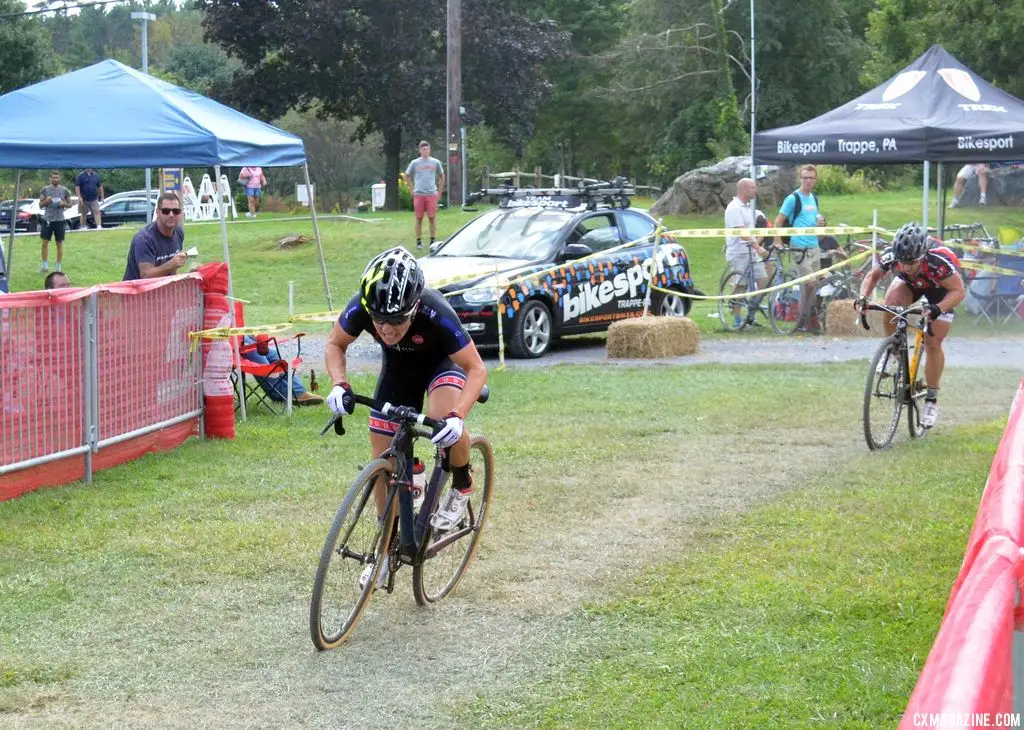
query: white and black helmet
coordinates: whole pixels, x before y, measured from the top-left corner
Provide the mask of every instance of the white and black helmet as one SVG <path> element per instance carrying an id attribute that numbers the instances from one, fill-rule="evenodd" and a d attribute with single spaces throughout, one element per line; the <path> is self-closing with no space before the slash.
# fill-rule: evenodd
<path id="1" fill-rule="evenodd" d="M 361 303 L 368 313 L 380 317 L 398 317 L 410 314 L 418 302 L 424 287 L 424 275 L 416 259 L 408 250 L 399 246 L 382 252 L 369 262 L 361 277 L 360 283 Z"/>

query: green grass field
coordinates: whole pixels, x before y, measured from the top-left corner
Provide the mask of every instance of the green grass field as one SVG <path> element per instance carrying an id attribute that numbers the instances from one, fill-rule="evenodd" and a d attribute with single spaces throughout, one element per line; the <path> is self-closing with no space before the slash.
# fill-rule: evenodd
<path id="1" fill-rule="evenodd" d="M 323 409 L 301 409 L 291 419 L 258 415 L 240 426 L 236 441 L 198 441 L 100 473 L 93 484 L 40 490 L 0 505 L 0 719 L 19 727 L 108 725 L 222 727 L 691 727 L 892 726 L 897 720 L 935 635 L 1019 372 L 953 370 L 946 375 L 943 424 L 920 443 L 901 433 L 893 451 L 868 454 L 860 433 L 859 412 L 864 363 L 819 366 L 559 367 L 491 373 L 492 400 L 472 413 L 471 424 L 495 441 L 499 491 L 479 556 L 458 594 L 425 611 L 414 607 L 404 572 L 396 596 L 376 596 L 350 644 L 321 656 L 312 651 L 306 624 L 310 586 L 322 540 L 345 486 L 366 459 L 365 414 L 349 419 L 347 438 L 315 435 L 327 415 Z M 452 635 L 460 637 L 455 649 L 438 649 Z M 361 375 L 353 386 L 366 391 L 371 375 Z"/>
<path id="2" fill-rule="evenodd" d="M 270 213 L 254 221 L 242 219 L 229 225 L 229 242 L 235 295 L 247 301 L 247 323 L 267 324 L 286 321 L 288 312 L 288 283 L 294 282 L 296 312 L 318 312 L 327 309 L 315 246 L 311 243 L 295 249 L 278 249 L 276 241 L 287 234 L 304 234 L 312 238 L 313 230 L 310 219 L 298 217 L 272 222 L 278 215 Z M 386 247 L 397 244 L 414 246 L 412 212 L 380 212 L 355 216 L 360 220 L 324 218 L 320 225 L 334 308 L 340 309 L 354 290 L 368 258 Z M 65 246 L 65 269 L 75 284 L 84 285 L 121 280 L 133 229 L 69 233 Z M 921 215 L 921 196 L 919 191 L 842 196 L 821 201 L 832 224 L 869 225 L 877 208 L 881 226 L 892 228 Z M 696 286 L 709 294 L 715 294 L 724 264 L 721 239 L 689 239 L 685 241 Z M 41 289 L 43 276 L 38 275 L 39 241 L 31 236 L 16 238 L 11 280 L 12 290 Z M 983 222 L 993 234 L 1003 225 L 1024 230 L 1024 210 L 993 207 L 948 210 L 947 222 Z M 198 247 L 201 261 L 223 260 L 221 232 L 218 224 L 187 224 L 186 245 Z M 664 224 L 671 229 L 722 227 L 721 214 L 699 216 L 669 216 Z M 444 209 L 438 213 L 438 235 L 442 238 L 451 234 L 478 213 Z M 715 309 L 710 303 L 697 303 L 692 317 L 707 334 L 718 332 L 718 324 L 704 316 Z M 651 199 L 636 199 L 633 204 L 645 209 L 654 203 Z"/>

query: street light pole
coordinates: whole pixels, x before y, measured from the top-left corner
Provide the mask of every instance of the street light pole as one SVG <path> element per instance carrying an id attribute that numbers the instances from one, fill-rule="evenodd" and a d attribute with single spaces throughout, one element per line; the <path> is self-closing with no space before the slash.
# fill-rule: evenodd
<path id="1" fill-rule="evenodd" d="M 157 20 L 155 13 L 137 11 L 131 13 L 131 19 L 142 20 L 141 29 L 141 48 L 142 68 L 143 74 L 148 74 L 148 22 Z M 151 168 L 145 167 L 145 183 L 147 206 L 147 224 L 152 222 L 153 210 L 152 206 L 148 204 L 151 199 Z"/>
<path id="2" fill-rule="evenodd" d="M 755 58 L 756 54 L 755 41 L 755 19 L 754 0 L 750 0 L 750 14 L 751 18 L 750 31 L 751 86 L 750 121 L 751 179 L 756 180 L 756 169 L 754 161 L 754 140 L 756 128 L 756 118 L 755 114 L 756 106 L 756 81 Z"/>

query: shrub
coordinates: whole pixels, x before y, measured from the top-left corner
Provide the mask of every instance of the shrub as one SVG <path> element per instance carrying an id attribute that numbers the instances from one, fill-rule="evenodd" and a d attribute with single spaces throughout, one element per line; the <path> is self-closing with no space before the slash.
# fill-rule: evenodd
<path id="1" fill-rule="evenodd" d="M 815 187 L 815 192 L 821 195 L 840 195 L 877 192 L 880 187 L 877 181 L 869 178 L 864 169 L 859 169 L 852 173 L 848 172 L 847 167 L 835 165 L 819 165 L 817 169 L 817 183 Z"/>

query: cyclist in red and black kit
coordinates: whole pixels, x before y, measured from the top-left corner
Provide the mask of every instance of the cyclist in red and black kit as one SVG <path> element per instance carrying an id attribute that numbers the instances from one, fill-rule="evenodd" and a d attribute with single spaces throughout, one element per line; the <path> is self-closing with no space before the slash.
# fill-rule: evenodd
<path id="1" fill-rule="evenodd" d="M 461 517 L 473 488 L 470 466 L 470 436 L 463 423 L 484 387 L 488 374 L 476 348 L 448 301 L 437 291 L 424 288 L 424 275 L 414 256 L 401 246 L 383 252 L 369 262 L 361 278 L 359 293 L 350 300 L 333 329 L 325 349 L 325 364 L 335 384 L 326 402 L 335 414 L 352 413 L 355 407 L 347 381 L 346 350 L 366 330 L 382 347 L 382 363 L 374 398 L 423 411 L 424 394 L 430 397 L 426 414 L 447 424 L 431 440 L 449 449 L 453 485 L 432 519 L 436 529 L 448 529 Z M 370 416 L 370 441 L 374 459 L 387 449 L 397 426 L 375 411 Z M 377 484 L 375 495 L 379 515 L 385 511 L 386 485 Z"/>
<path id="2" fill-rule="evenodd" d="M 958 272 L 959 260 L 951 250 L 941 245 L 929 248 L 927 232 L 918 222 L 904 224 L 897 232 L 890 246 L 884 249 L 874 262 L 874 266 L 862 283 L 858 307 L 865 302 L 881 278 L 891 270 L 897 273 L 885 296 L 885 305 L 909 307 L 922 297 L 926 298 L 928 317 L 931 322 L 932 334 L 924 337 L 926 397 L 921 416 L 921 425 L 927 428 L 934 426 L 938 416 L 937 400 L 940 381 L 944 367 L 943 341 L 950 331 L 954 309 L 963 301 L 965 294 L 964 284 Z M 895 321 L 890 317 L 885 317 L 884 324 L 887 336 L 895 332 Z"/>

